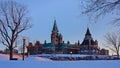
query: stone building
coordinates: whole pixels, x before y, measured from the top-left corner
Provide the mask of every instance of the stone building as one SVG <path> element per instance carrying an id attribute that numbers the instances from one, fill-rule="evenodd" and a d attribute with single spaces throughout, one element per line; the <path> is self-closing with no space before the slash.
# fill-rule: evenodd
<path id="1" fill-rule="evenodd" d="M 37 42 L 33 45 L 32 43 L 29 43 L 27 47 L 27 52 L 28 50 L 29 54 L 43 54 L 41 53 L 48 54 L 54 54 L 52 53 L 57 54 L 70 54 L 70 53 L 74 54 L 78 54 L 93 55 L 108 55 L 109 53 L 109 51 L 105 49 L 100 49 L 98 45 L 98 41 L 93 39 L 92 34 L 91 35 L 90 31 L 88 27 L 87 30 L 85 34 L 85 38 L 83 40 L 81 44 L 79 40 L 77 41 L 79 42 L 72 44 L 68 41 L 66 44 L 63 40 L 63 37 L 61 33 L 60 34 L 57 26 L 56 20 L 54 20 L 54 23 L 51 35 L 51 42 L 49 43 L 46 42 L 46 39 L 44 43 L 40 43 L 39 41 L 35 41 Z"/>
<path id="2" fill-rule="evenodd" d="M 81 44 L 80 49 L 80 53 L 83 54 L 99 54 L 98 41 L 97 40 L 93 40 L 92 36 L 88 27 L 87 29 L 84 40 L 83 41 Z"/>
<path id="3" fill-rule="evenodd" d="M 52 30 L 51 39 L 51 43 L 55 45 L 62 44 L 63 43 L 62 38 L 62 36 L 59 32 L 57 27 L 56 20 L 54 20 L 54 25 Z"/>

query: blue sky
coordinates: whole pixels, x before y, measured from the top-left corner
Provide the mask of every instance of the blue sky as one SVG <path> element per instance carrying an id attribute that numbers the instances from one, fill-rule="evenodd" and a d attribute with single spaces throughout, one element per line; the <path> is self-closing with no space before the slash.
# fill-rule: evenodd
<path id="1" fill-rule="evenodd" d="M 82 15 L 80 14 L 81 10 L 80 9 L 80 5 L 79 0 L 14 0 L 16 1 L 20 3 L 21 3 L 25 4 L 28 8 L 29 14 L 30 17 L 31 15 L 31 22 L 33 25 L 34 26 L 30 29 L 26 31 L 25 31 L 20 35 L 21 37 L 24 36 L 28 37 L 29 41 L 33 42 L 37 40 L 38 40 L 43 43 L 45 39 L 46 40 L 48 41 L 46 42 L 50 42 L 50 37 L 52 29 L 54 22 L 54 17 L 56 18 L 57 24 L 59 31 L 63 36 L 63 39 L 66 43 L 68 40 L 72 43 L 76 43 L 79 39 L 81 43 L 84 38 L 85 33 L 88 25 L 88 27 L 89 27 L 93 37 L 93 39 L 97 39 L 99 42 L 99 46 L 102 46 L 104 35 L 108 32 L 114 31 L 116 29 L 112 26 L 107 23 L 112 19 L 111 15 L 109 16 L 101 17 L 103 18 L 99 19 L 97 23 L 95 23 L 89 20 L 87 15 Z"/>

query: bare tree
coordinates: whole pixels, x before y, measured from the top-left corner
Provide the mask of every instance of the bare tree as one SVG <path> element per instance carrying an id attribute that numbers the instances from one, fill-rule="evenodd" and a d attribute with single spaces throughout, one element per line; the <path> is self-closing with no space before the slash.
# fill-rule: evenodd
<path id="1" fill-rule="evenodd" d="M 105 36 L 105 40 L 108 45 L 106 46 L 115 53 L 116 53 L 117 57 L 118 58 L 119 58 L 120 48 L 120 35 L 116 33 L 107 33 Z"/>
<path id="2" fill-rule="evenodd" d="M 119 22 L 120 20 L 120 12 L 119 14 L 120 10 L 120 0 L 80 0 L 81 6 L 82 9 L 83 7 L 82 13 L 85 14 L 91 14 L 89 15 L 93 17 L 90 18 L 94 18 L 94 20 L 98 19 L 98 18 L 107 14 L 113 14 L 117 17 L 111 21 L 114 22 L 115 26 L 116 25 L 120 24 Z"/>
<path id="3" fill-rule="evenodd" d="M 15 42 L 20 33 L 27 29 L 31 28 L 31 25 L 29 21 L 29 17 L 27 17 L 27 13 L 28 13 L 26 9 L 25 5 L 21 4 L 11 0 L 9 2 L 9 0 L 7 1 L 0 1 L 0 37 L 1 35 L 3 45 L 4 45 L 9 48 L 10 52 L 10 60 L 13 59 L 13 55 L 12 53 L 13 49 L 17 46 L 13 46 L 15 45 Z"/>

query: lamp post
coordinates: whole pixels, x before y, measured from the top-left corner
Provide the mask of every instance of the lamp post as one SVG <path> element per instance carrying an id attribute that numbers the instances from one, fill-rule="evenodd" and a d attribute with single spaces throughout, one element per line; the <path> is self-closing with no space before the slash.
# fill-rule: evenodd
<path id="1" fill-rule="evenodd" d="M 25 52 L 24 54 L 25 50 L 25 43 L 26 39 L 27 38 L 23 37 L 23 59 L 24 61 Z"/>
<path id="2" fill-rule="evenodd" d="M 72 51 L 70 52 L 71 58 L 72 61 Z"/>

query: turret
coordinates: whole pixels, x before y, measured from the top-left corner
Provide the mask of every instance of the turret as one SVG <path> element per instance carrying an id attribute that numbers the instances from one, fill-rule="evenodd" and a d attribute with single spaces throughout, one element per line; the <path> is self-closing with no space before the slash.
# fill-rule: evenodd
<path id="1" fill-rule="evenodd" d="M 59 44 L 62 44 L 63 43 L 62 36 L 63 35 L 59 34 Z"/>
<path id="2" fill-rule="evenodd" d="M 59 32 L 57 27 L 56 20 L 54 20 L 54 23 L 52 32 L 57 32 L 55 33 Z"/>
<path id="3" fill-rule="evenodd" d="M 92 36 L 88 27 L 85 35 L 85 38 L 83 39 L 87 40 L 92 40 Z M 91 41 L 89 41 L 89 42 L 90 42 Z"/>
<path id="4" fill-rule="evenodd" d="M 89 28 L 87 28 L 87 31 L 85 35 L 86 37 L 87 35 L 91 36 L 91 34 Z"/>
<path id="5" fill-rule="evenodd" d="M 51 43 L 55 45 L 62 44 L 62 35 L 60 34 L 59 33 L 56 22 L 56 20 L 54 20 L 54 23 L 51 36 Z"/>

